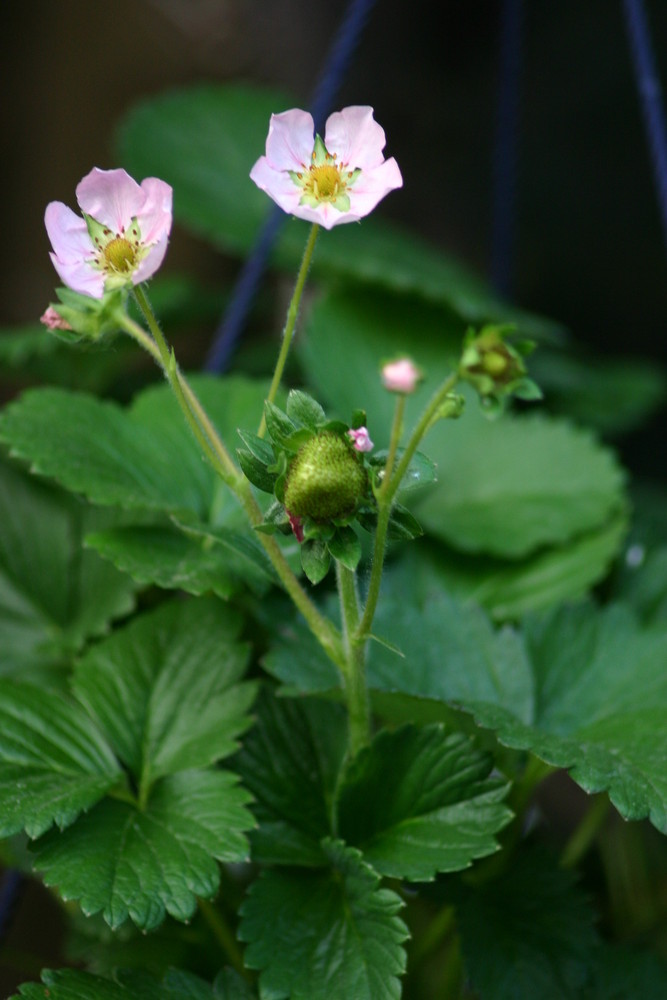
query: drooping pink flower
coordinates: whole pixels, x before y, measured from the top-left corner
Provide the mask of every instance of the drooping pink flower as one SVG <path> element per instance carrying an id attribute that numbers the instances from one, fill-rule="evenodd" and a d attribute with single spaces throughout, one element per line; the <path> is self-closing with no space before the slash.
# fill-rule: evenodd
<path id="1" fill-rule="evenodd" d="M 94 168 L 76 187 L 76 195 L 83 219 L 61 202 L 51 202 L 46 208 L 45 223 L 53 251 L 50 255 L 55 268 L 64 284 L 76 291 L 100 299 L 105 291 L 128 284 L 139 284 L 156 272 L 165 256 L 172 219 L 172 187 L 158 178 L 146 178 L 140 185 L 122 169 L 103 170 Z"/>
<path id="2" fill-rule="evenodd" d="M 51 331 L 59 329 L 64 330 L 72 330 L 71 325 L 62 317 L 60 315 L 53 306 L 48 306 L 47 308 L 40 318 L 40 322 L 46 326 Z"/>
<path id="3" fill-rule="evenodd" d="M 354 448 L 360 452 L 369 452 L 373 449 L 374 445 L 369 435 L 368 429 L 364 426 L 354 429 L 350 429 L 347 433 L 353 443 Z"/>
<path id="4" fill-rule="evenodd" d="M 384 387 L 390 391 L 405 394 L 413 393 L 423 374 L 409 358 L 402 358 L 395 361 L 387 363 L 382 367 L 382 379 Z"/>
<path id="5" fill-rule="evenodd" d="M 366 106 L 351 106 L 331 115 L 326 122 L 324 139 L 314 133 L 314 121 L 309 113 L 296 109 L 272 116 L 266 144 L 266 155 L 259 158 L 250 172 L 250 178 L 286 212 L 329 229 L 336 225 L 356 221 L 369 214 L 387 193 L 402 186 L 402 176 L 394 158 L 384 160 L 385 132 L 373 117 L 373 108 Z"/>

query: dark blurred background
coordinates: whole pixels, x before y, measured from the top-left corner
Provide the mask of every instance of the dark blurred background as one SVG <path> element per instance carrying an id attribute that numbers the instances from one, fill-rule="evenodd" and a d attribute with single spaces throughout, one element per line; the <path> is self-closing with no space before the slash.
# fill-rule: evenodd
<path id="1" fill-rule="evenodd" d="M 38 318 L 55 285 L 42 220 L 44 206 L 54 198 L 73 204 L 75 183 L 93 166 L 114 167 L 113 125 L 136 98 L 190 81 L 240 79 L 277 84 L 292 91 L 297 104 L 306 105 L 333 34 L 347 5 L 346 0 L 120 0 L 109 3 L 75 0 L 8 0 L 2 6 L 4 224 L 0 248 L 4 291 L 0 323 Z M 666 315 L 667 261 L 650 164 L 632 71 L 620 0 L 533 0 L 523 5 L 520 139 L 512 297 L 521 305 L 566 322 L 577 339 L 606 351 L 627 352 L 667 360 Z M 426 0 L 377 0 L 336 106 L 372 103 L 403 171 L 406 187 L 383 205 L 383 212 L 417 229 L 485 275 L 489 270 L 492 205 L 491 185 L 501 0 L 464 0 L 436 3 Z M 645 0 L 660 77 L 667 81 L 667 4 L 662 0 Z M 168 256 L 168 268 L 212 268 L 205 248 L 177 233 Z"/>

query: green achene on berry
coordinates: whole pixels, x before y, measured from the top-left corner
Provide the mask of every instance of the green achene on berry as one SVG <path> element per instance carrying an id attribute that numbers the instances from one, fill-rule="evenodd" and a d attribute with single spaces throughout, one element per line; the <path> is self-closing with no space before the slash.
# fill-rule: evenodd
<path id="1" fill-rule="evenodd" d="M 301 518 L 308 518 L 319 523 L 352 515 L 365 496 L 368 488 L 368 474 L 352 444 L 343 437 L 331 431 L 323 431 L 308 440 L 299 450 L 288 468 L 284 497 L 285 508 L 291 514 Z"/>

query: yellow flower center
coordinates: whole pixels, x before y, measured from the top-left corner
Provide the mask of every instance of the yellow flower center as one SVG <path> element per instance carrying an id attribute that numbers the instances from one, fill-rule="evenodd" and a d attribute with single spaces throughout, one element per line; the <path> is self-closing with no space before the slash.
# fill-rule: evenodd
<path id="1" fill-rule="evenodd" d="M 322 200 L 335 200 L 337 196 L 345 190 L 345 182 L 342 178 L 338 167 L 327 163 L 323 165 L 310 167 L 310 177 L 306 184 L 306 188 L 310 188 L 313 194 Z"/>
<path id="2" fill-rule="evenodd" d="M 117 236 L 106 245 L 103 250 L 103 254 L 106 261 L 110 268 L 117 272 L 124 273 L 132 271 L 136 263 L 136 249 L 125 237 Z"/>

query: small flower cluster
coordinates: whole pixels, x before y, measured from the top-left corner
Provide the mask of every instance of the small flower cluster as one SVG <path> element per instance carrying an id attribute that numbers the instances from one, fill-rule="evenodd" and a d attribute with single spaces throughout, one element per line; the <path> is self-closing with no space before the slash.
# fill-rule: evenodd
<path id="1" fill-rule="evenodd" d="M 488 325 L 478 332 L 470 328 L 465 335 L 459 369 L 460 378 L 470 383 L 478 392 L 483 406 L 492 416 L 500 411 L 508 397 L 512 395 L 524 400 L 535 400 L 543 397 L 539 388 L 528 376 L 524 358 L 531 353 L 535 345 L 529 341 L 520 341 L 510 344 L 506 339 L 513 331 L 513 327 Z"/>

